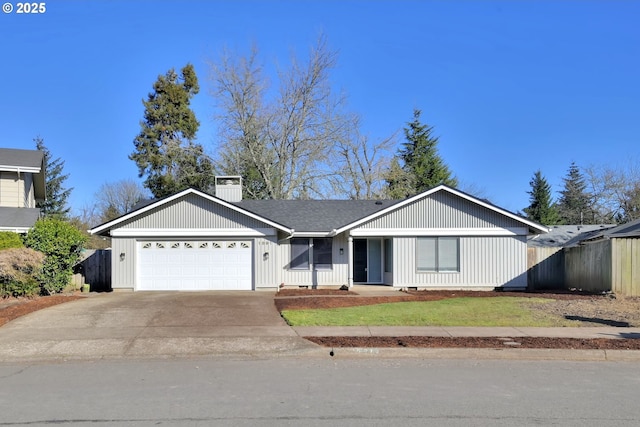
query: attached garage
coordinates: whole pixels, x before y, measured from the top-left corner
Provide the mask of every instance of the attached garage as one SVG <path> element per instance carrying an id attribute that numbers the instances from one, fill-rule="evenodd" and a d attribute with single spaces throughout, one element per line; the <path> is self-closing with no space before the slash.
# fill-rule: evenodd
<path id="1" fill-rule="evenodd" d="M 208 291 L 212 290 L 245 291 L 276 288 L 279 284 L 278 249 L 278 240 L 292 234 L 291 229 L 227 201 L 193 189 L 186 189 L 174 195 L 144 203 L 127 214 L 92 229 L 91 233 L 111 237 L 111 288 L 115 291 Z"/>
<path id="2" fill-rule="evenodd" d="M 138 273 L 137 290 L 182 291 L 215 290 L 252 290 L 252 242 L 248 240 L 153 240 L 137 242 Z"/>

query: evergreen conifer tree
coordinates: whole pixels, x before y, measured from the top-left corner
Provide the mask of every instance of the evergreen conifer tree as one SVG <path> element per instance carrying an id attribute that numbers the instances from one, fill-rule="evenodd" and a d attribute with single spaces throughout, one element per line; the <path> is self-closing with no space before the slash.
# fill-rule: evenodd
<path id="1" fill-rule="evenodd" d="M 530 205 L 524 211 L 528 218 L 544 225 L 553 225 L 558 223 L 559 217 L 551 197 L 551 188 L 546 179 L 538 169 L 530 182 L 531 190 L 527 192 L 530 196 Z"/>
<path id="2" fill-rule="evenodd" d="M 140 133 L 134 140 L 135 150 L 129 157 L 137 163 L 140 177 L 146 176 L 144 184 L 155 197 L 163 197 L 189 187 L 193 187 L 207 192 L 213 183 L 213 169 L 211 161 L 205 154 L 202 146 L 193 142 L 200 124 L 190 108 L 190 99 L 199 92 L 198 80 L 192 65 L 188 63 L 181 71 L 180 77 L 172 68 L 164 76 L 160 75 L 153 86 L 154 90 L 143 103 L 145 110 Z"/>
<path id="3" fill-rule="evenodd" d="M 590 224 L 594 222 L 594 215 L 591 206 L 591 197 L 586 191 L 586 185 L 585 180 L 578 166 L 573 161 L 568 171 L 567 176 L 563 179 L 564 183 L 564 187 L 557 202 L 557 208 L 561 224 Z"/>
<path id="4" fill-rule="evenodd" d="M 63 173 L 65 162 L 59 158 L 53 159 L 49 150 L 45 145 L 43 138 L 37 137 L 33 139 L 36 144 L 36 149 L 42 151 L 44 155 L 45 171 L 45 202 L 37 202 L 37 207 L 40 208 L 43 215 L 49 217 L 55 217 L 59 219 L 66 219 L 70 211 L 68 204 L 68 199 L 73 188 L 67 188 L 63 185 L 69 176 Z"/>
<path id="5" fill-rule="evenodd" d="M 404 131 L 406 140 L 396 156 L 386 177 L 388 195 L 393 198 L 401 198 L 410 196 L 427 190 L 441 184 L 449 185 L 453 187 L 457 186 L 458 182 L 440 156 L 437 147 L 440 138 L 433 135 L 433 127 L 422 123 L 420 119 L 421 111 L 416 108 L 413 121 L 408 123 Z M 399 172 L 400 161 L 402 161 L 401 168 L 405 175 Z"/>

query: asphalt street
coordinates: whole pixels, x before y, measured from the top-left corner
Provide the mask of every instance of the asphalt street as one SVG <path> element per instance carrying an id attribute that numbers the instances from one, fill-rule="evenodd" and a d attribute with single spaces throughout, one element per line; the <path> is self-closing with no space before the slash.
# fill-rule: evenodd
<path id="1" fill-rule="evenodd" d="M 145 360 L 112 360 L 34 364 L 22 363 L 0 364 L 0 426 L 99 426 L 103 425 L 168 426 L 343 426 L 539 426 L 543 425 L 590 427 L 636 426 L 640 424 L 640 407 L 637 402 L 640 380 L 637 364 L 614 362 L 520 361 L 395 359 L 333 359 L 301 358 L 253 360 L 209 359 Z"/>

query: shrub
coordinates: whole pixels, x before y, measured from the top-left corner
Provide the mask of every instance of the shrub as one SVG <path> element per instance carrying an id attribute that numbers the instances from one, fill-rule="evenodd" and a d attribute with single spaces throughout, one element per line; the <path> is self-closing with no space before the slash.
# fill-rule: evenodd
<path id="1" fill-rule="evenodd" d="M 40 252 L 27 248 L 13 248 L 0 250 L 0 297 L 4 298 L 8 297 L 31 296 L 38 294 L 40 290 L 40 284 L 38 277 L 41 273 L 45 256 Z"/>
<path id="2" fill-rule="evenodd" d="M 49 294 L 61 292 L 70 282 L 73 267 L 77 262 L 86 239 L 82 232 L 72 225 L 62 220 L 53 218 L 45 218 L 37 221 L 33 228 L 29 231 L 25 242 L 26 246 L 39 251 L 45 254 L 45 259 L 40 279 L 44 293 Z"/>
<path id="3" fill-rule="evenodd" d="M 24 247 L 22 239 L 20 235 L 14 232 L 6 231 L 0 231 L 0 250 L 11 248 L 20 248 Z"/>

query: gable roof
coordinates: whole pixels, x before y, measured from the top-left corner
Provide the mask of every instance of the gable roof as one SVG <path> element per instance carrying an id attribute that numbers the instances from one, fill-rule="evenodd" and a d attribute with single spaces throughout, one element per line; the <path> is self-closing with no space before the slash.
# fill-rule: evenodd
<path id="1" fill-rule="evenodd" d="M 290 233 L 292 230 L 285 226 L 269 219 L 258 215 L 252 212 L 248 211 L 233 204 L 216 197 L 192 188 L 188 188 L 173 195 L 163 198 L 151 201 L 147 203 L 140 203 L 138 208 L 124 215 L 95 227 L 89 230 L 89 234 L 100 234 L 105 233 L 115 226 L 130 219 L 145 213 L 151 210 L 187 195 L 194 194 L 248 216 L 263 222 L 277 229 Z"/>
<path id="2" fill-rule="evenodd" d="M 370 215 L 336 229 L 333 233 L 335 235 L 384 215 L 414 202 L 425 198 L 439 191 L 445 191 L 449 193 L 460 197 L 473 203 L 510 218 L 521 223 L 526 226 L 531 234 L 548 233 L 548 228 L 533 221 L 529 220 L 490 203 L 448 186 L 442 184 L 424 192 L 408 198 L 391 205 Z"/>
<path id="3" fill-rule="evenodd" d="M 230 202 L 191 188 L 161 199 L 141 201 L 132 211 L 118 218 L 95 227 L 88 231 L 92 234 L 103 234 L 119 224 L 188 194 L 195 194 L 265 223 L 291 235 L 315 234 L 333 236 L 431 195 L 439 191 L 445 191 L 522 223 L 533 234 L 546 233 L 548 228 L 460 191 L 444 185 L 440 186 L 403 200 L 243 200 L 239 202 Z"/>
<path id="4" fill-rule="evenodd" d="M 44 152 L 37 150 L 30 150 L 6 148 L 0 148 L 0 171 L 16 172 L 21 173 L 33 173 L 33 177 L 34 193 L 35 199 L 41 201 L 45 199 L 45 175 Z"/>
<path id="5" fill-rule="evenodd" d="M 297 233 L 315 233 L 329 233 L 337 228 L 354 222 L 359 219 L 373 214 L 400 202 L 399 200 L 271 200 L 244 200 L 232 204 L 291 227 Z"/>
<path id="6" fill-rule="evenodd" d="M 5 171 L 18 171 L 36 173 L 40 172 L 43 167 L 44 155 L 42 151 L 36 150 L 13 149 L 9 148 L 0 148 L 0 170 Z"/>

